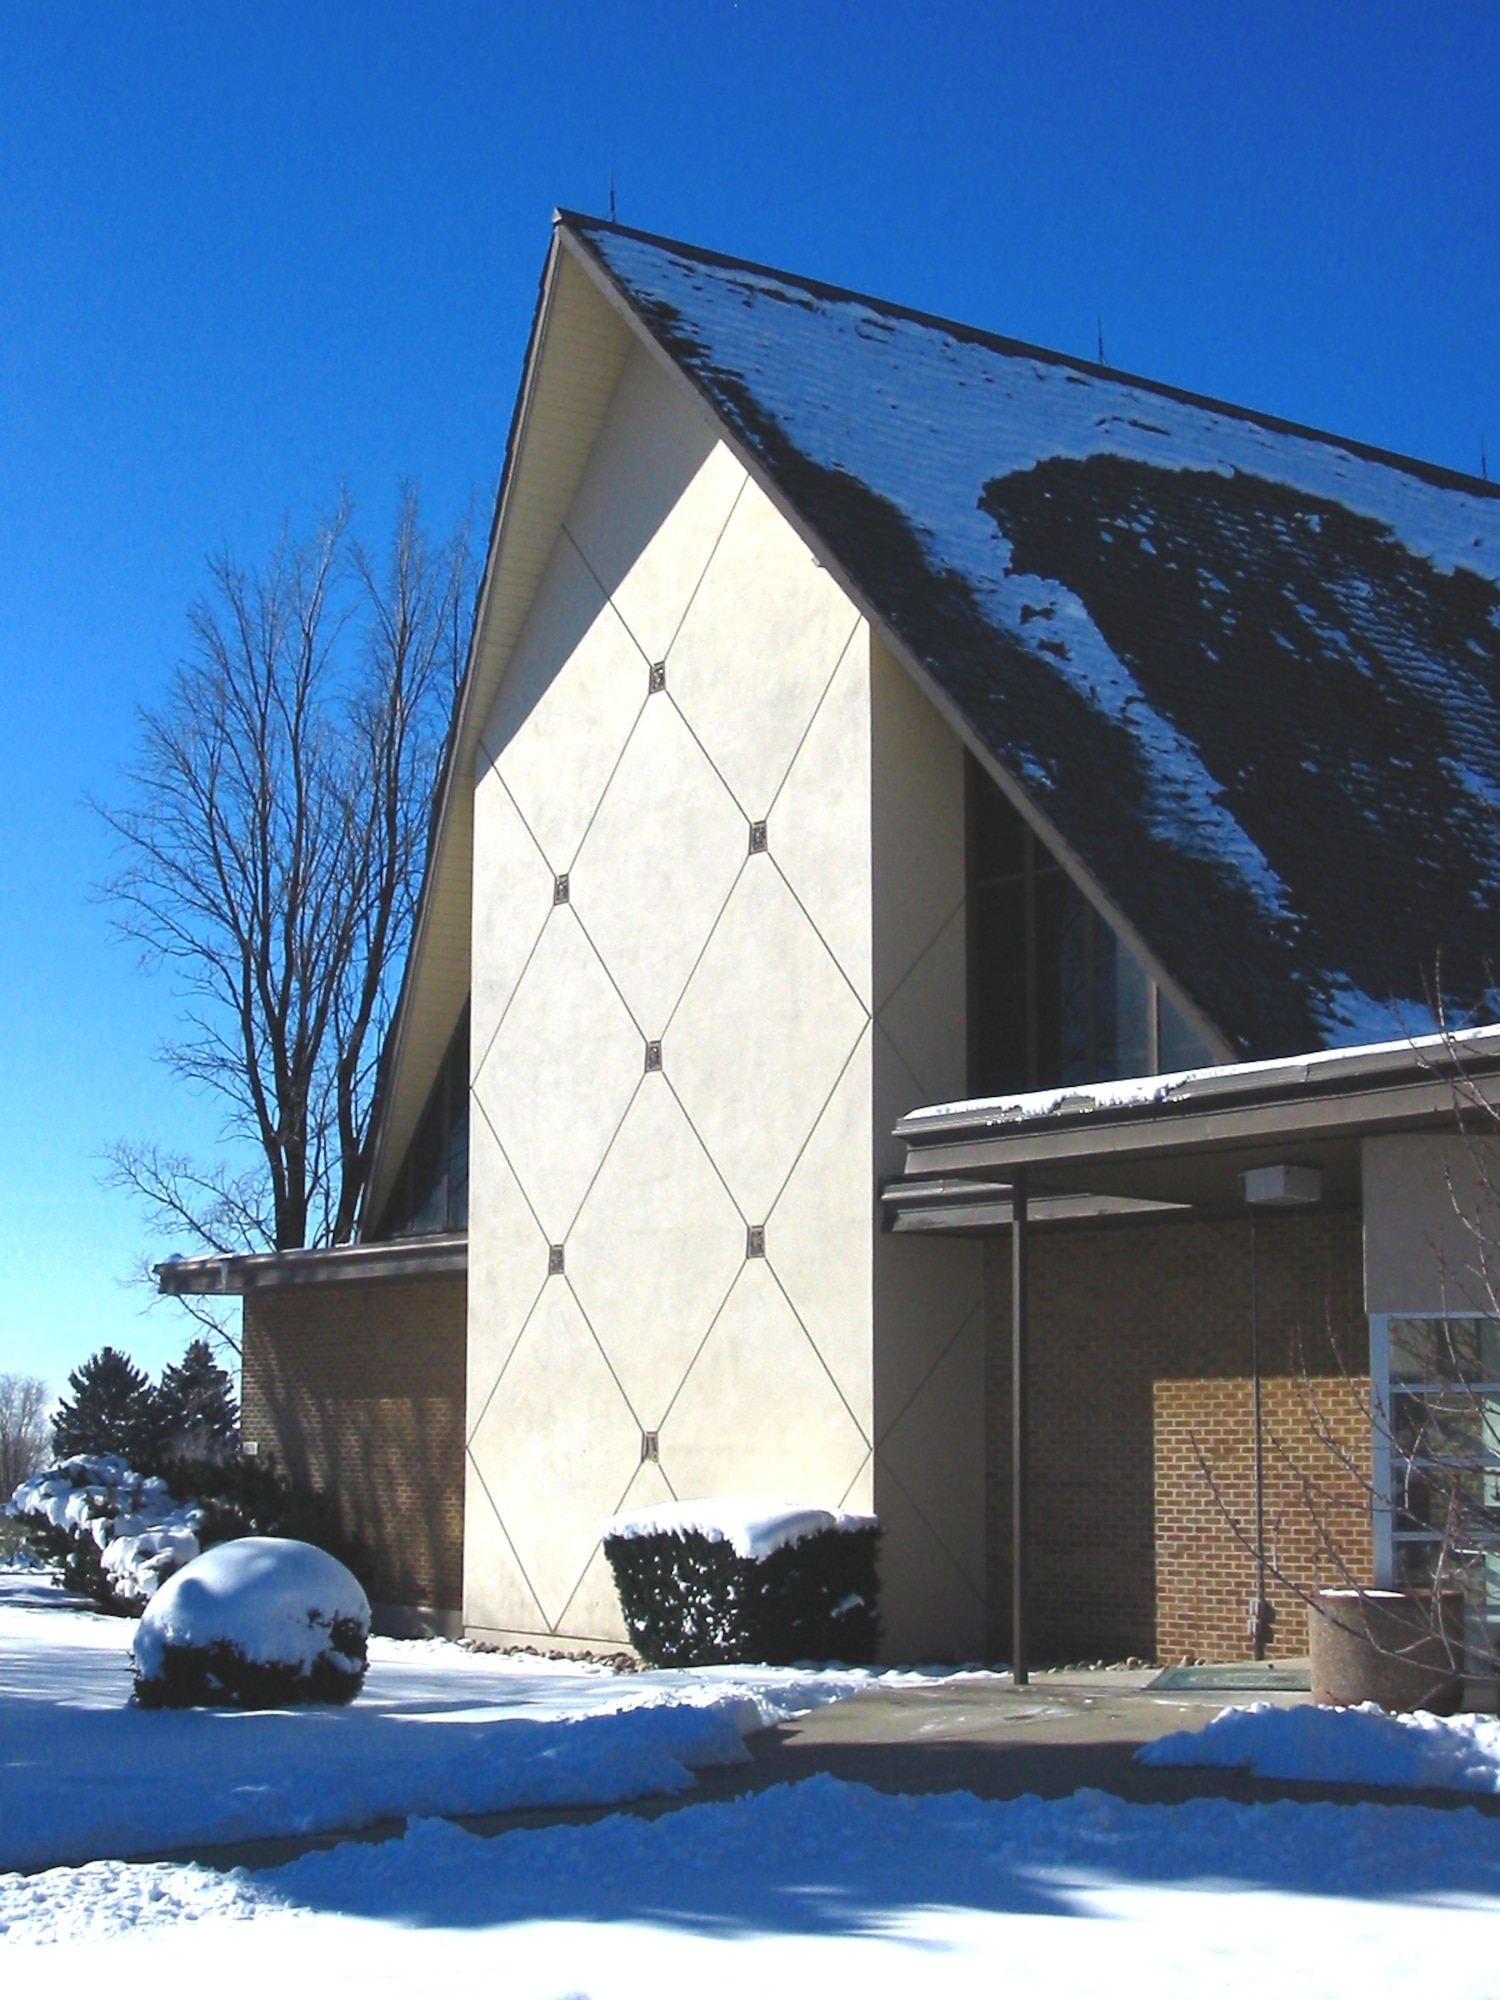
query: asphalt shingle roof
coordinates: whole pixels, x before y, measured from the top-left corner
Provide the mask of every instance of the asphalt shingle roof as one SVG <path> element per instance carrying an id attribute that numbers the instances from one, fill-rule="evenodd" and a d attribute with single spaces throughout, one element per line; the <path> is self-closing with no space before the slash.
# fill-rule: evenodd
<path id="1" fill-rule="evenodd" d="M 1236 1049 L 1252 1058 L 1424 1029 L 1436 967 L 1455 1012 L 1473 1010 L 1492 985 L 1500 875 L 1500 491 L 1483 483 L 815 283 L 580 217 L 565 223 L 804 521 Z"/>

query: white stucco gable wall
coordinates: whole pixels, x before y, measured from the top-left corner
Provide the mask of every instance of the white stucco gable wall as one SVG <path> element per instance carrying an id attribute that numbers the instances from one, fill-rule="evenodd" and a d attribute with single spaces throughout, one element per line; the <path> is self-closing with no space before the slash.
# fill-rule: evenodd
<path id="1" fill-rule="evenodd" d="M 468 1430 L 464 1613 L 470 1629 L 592 1642 L 622 1637 L 616 1598 L 596 1542 L 601 1521 L 619 1505 L 750 1489 L 835 1505 L 872 1500 L 871 907 L 869 641 L 854 607 L 704 423 L 684 389 L 642 350 L 631 357 L 485 730 L 475 790 Z"/>
<path id="2" fill-rule="evenodd" d="M 874 1495 L 882 1526 L 882 1604 L 887 1659 L 986 1657 L 985 1382 L 982 1245 L 977 1241 L 876 1233 L 873 1241 Z M 906 1149 L 891 1136 L 897 1120 L 918 1102 L 948 1102 L 968 1091 L 968 1029 L 965 770 L 962 744 L 890 650 L 874 635 L 871 651 L 873 993 L 871 1183 L 902 1172 Z"/>

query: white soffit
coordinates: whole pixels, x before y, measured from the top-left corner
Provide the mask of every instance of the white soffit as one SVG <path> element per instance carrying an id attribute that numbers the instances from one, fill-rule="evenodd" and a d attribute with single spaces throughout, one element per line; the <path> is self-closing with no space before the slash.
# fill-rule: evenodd
<path id="1" fill-rule="evenodd" d="M 383 1095 L 363 1220 L 373 1225 L 384 1208 L 470 988 L 471 900 L 475 761 L 484 727 L 570 502 L 587 463 L 629 352 L 632 334 L 623 316 L 554 232 L 513 424 L 455 723 L 455 735 L 441 781 L 438 827 L 392 1034 L 390 1071 Z"/>

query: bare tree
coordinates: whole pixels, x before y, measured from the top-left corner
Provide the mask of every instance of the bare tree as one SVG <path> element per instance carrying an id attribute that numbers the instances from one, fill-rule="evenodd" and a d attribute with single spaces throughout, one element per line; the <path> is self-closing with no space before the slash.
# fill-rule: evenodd
<path id="1" fill-rule="evenodd" d="M 15 1373 L 0 1374 L 0 1504 L 7 1500 L 19 1484 L 45 1463 L 48 1457 L 47 1420 L 50 1392 L 42 1379 Z"/>
<path id="2" fill-rule="evenodd" d="M 159 706 L 141 711 L 142 749 L 129 769 L 130 802 L 97 808 L 120 842 L 122 866 L 105 890 L 147 966 L 172 968 L 184 994 L 183 1034 L 162 1052 L 171 1072 L 221 1101 L 229 1158 L 197 1163 L 155 1143 L 121 1143 L 111 1150 L 111 1181 L 144 1199 L 156 1233 L 218 1253 L 348 1241 L 371 1166 L 373 1077 L 412 927 L 438 769 L 463 661 L 471 575 L 467 522 L 438 548 L 424 537 L 414 488 L 404 487 L 387 549 L 376 559 L 352 536 L 346 500 L 303 542 L 284 535 L 263 567 L 246 571 L 226 555 L 210 562 L 210 589 L 190 610 L 193 645 Z"/>

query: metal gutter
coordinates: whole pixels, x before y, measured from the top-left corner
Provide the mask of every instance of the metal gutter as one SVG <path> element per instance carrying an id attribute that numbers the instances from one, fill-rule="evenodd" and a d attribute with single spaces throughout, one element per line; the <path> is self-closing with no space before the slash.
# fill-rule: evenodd
<path id="1" fill-rule="evenodd" d="M 467 1235 L 433 1235 L 372 1244 L 355 1243 L 321 1248 L 305 1248 L 272 1253 L 170 1258 L 154 1267 L 159 1292 L 165 1295 L 234 1295 L 291 1285 L 386 1281 L 400 1279 L 465 1277 L 468 1263 Z"/>
<path id="2" fill-rule="evenodd" d="M 1117 1085 L 1080 1086 L 997 1099 L 979 1099 L 913 1110 L 893 1130 L 930 1164 L 945 1142 L 996 1143 L 1017 1159 L 1016 1146 L 1078 1134 L 1084 1151 L 1096 1150 L 1086 1133 L 1145 1125 L 1158 1132 L 1166 1124 L 1221 1116 L 1238 1123 L 1253 1111 L 1284 1111 L 1277 1128 L 1312 1126 L 1333 1129 L 1345 1117 L 1358 1127 L 1388 1115 L 1410 1116 L 1490 1103 L 1497 1093 L 1484 1084 L 1500 1084 L 1500 1028 L 1484 1028 L 1282 1059 L 1220 1066 Z"/>

